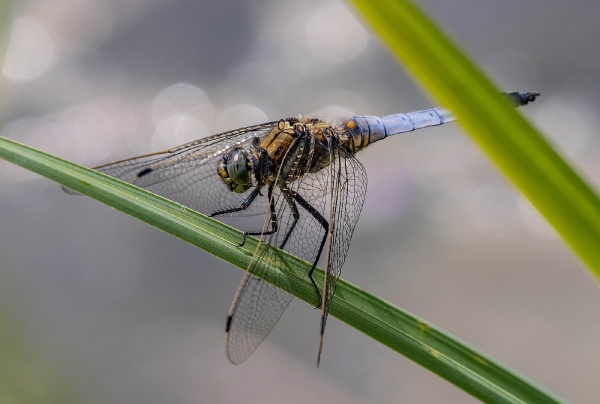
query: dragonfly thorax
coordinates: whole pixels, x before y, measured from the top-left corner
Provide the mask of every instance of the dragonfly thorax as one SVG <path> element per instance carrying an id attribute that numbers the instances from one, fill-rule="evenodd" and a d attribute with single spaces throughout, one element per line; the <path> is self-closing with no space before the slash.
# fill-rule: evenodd
<path id="1" fill-rule="evenodd" d="M 328 144 L 328 138 L 336 138 L 335 129 L 330 123 L 318 119 L 300 118 L 291 118 L 279 121 L 277 126 L 270 132 L 260 144 L 259 148 L 266 151 L 272 166 L 272 174 L 279 178 L 269 178 L 269 180 L 281 183 L 289 182 L 309 172 L 314 173 L 329 165 L 329 157 L 335 157 L 335 151 L 330 155 Z M 287 176 L 292 173 L 292 177 Z"/>

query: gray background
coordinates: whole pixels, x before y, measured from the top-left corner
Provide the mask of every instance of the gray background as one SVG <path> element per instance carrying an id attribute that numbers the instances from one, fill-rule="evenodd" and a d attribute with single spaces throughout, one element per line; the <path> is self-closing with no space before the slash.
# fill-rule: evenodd
<path id="1" fill-rule="evenodd" d="M 269 337 L 246 363 L 236 367 L 227 362 L 222 343 L 226 314 L 242 273 L 208 254 L 88 198 L 65 195 L 56 184 L 0 161 L 0 268 L 4 313 L 21 342 L 32 349 L 51 373 L 85 402 L 214 403 L 251 402 L 461 403 L 477 401 L 452 385 L 332 318 L 328 323 L 321 369 L 316 370 L 319 312 L 295 300 Z M 428 108 L 434 105 L 344 3 L 312 0 L 277 1 L 107 0 L 29 0 L 15 6 L 10 42 L 0 81 L 3 95 L 0 107 L 3 135 L 87 165 L 150 152 L 220 131 L 294 115 L 387 114 Z M 369 193 L 343 270 L 343 277 L 441 327 L 573 402 L 600 402 L 600 292 L 594 279 L 528 203 L 505 182 L 456 123 L 389 139 L 358 155 L 369 173 Z M 523 111 L 593 185 L 600 181 L 600 147 L 597 112 L 600 107 L 600 49 L 598 45 L 600 3 L 592 1 L 425 1 L 420 3 L 505 90 L 538 91 L 544 96 Z"/>

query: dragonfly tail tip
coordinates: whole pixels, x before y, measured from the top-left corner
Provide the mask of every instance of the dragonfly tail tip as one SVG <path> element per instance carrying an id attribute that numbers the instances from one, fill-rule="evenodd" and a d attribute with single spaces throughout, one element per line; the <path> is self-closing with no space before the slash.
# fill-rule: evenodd
<path id="1" fill-rule="evenodd" d="M 323 333 L 320 334 L 319 346 L 317 364 L 317 368 L 319 368 L 322 351 L 323 345 Z"/>
<path id="2" fill-rule="evenodd" d="M 514 104 L 517 107 L 526 105 L 530 102 L 534 102 L 538 96 L 542 94 L 535 92 L 516 92 L 514 93 L 507 93 L 507 95 Z"/>

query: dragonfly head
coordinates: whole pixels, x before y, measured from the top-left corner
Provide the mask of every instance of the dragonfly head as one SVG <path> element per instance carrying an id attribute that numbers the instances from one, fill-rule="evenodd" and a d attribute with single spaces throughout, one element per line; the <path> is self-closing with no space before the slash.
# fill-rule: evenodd
<path id="1" fill-rule="evenodd" d="M 231 151 L 230 153 L 223 157 L 217 168 L 217 172 L 222 180 L 229 188 L 232 192 L 243 193 L 252 187 L 252 165 L 250 160 L 244 151 L 244 150 L 238 148 Z"/>

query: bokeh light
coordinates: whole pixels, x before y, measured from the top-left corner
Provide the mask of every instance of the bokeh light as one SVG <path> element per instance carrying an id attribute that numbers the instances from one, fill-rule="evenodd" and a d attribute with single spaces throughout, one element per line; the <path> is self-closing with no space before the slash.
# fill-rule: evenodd
<path id="1" fill-rule="evenodd" d="M 257 107 L 245 104 L 239 104 L 226 109 L 221 112 L 216 119 L 213 128 L 214 134 L 248 126 L 259 124 L 270 121 L 264 111 Z"/>
<path id="2" fill-rule="evenodd" d="M 308 40 L 312 53 L 319 59 L 328 64 L 335 65 L 349 62 L 357 57 L 365 50 L 367 43 L 368 35 L 364 28 L 360 25 L 348 10 L 344 4 L 337 2 L 329 4 L 326 4 L 316 9 L 310 18 L 306 28 L 307 32 Z"/>
<path id="3" fill-rule="evenodd" d="M 55 63 L 57 58 L 57 48 L 45 25 L 36 19 L 29 17 L 21 17 L 16 19 L 13 23 L 3 68 L 3 72 L 4 76 L 11 80 L 20 81 L 25 81 L 37 79 L 47 74 Z"/>
<path id="4" fill-rule="evenodd" d="M 213 107 L 204 92 L 199 88 L 190 84 L 179 83 L 165 89 L 156 97 L 152 111 L 156 127 L 156 131 L 152 139 L 152 151 L 159 151 L 177 146 L 203 137 L 209 134 L 209 129 L 212 125 L 213 115 Z"/>
<path id="5" fill-rule="evenodd" d="M 47 23 L 56 40 L 66 52 L 90 52 L 102 44 L 111 34 L 113 27 L 113 18 L 111 9 L 105 1 L 101 0 L 59 0 L 45 1 L 33 1 L 30 12 Z"/>

